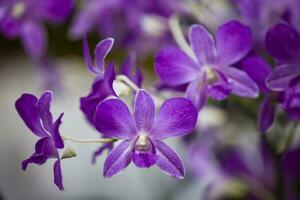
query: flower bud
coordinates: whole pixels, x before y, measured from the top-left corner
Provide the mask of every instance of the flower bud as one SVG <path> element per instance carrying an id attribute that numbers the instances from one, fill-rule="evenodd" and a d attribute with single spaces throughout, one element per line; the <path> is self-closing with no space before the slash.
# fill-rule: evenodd
<path id="1" fill-rule="evenodd" d="M 67 147 L 63 153 L 61 159 L 72 158 L 72 157 L 76 157 L 77 155 L 74 149 L 70 147 Z"/>

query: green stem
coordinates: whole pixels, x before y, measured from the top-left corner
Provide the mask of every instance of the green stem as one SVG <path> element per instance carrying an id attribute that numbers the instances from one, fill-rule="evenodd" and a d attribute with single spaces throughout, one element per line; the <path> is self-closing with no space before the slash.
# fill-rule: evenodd
<path id="1" fill-rule="evenodd" d="M 169 22 L 169 26 L 174 39 L 180 48 L 186 53 L 193 58 L 196 59 L 194 54 L 192 50 L 188 44 L 180 27 L 179 19 L 178 16 L 174 15 L 170 18 Z"/>
<path id="2" fill-rule="evenodd" d="M 66 136 L 63 136 L 63 140 L 66 140 L 78 143 L 109 143 L 117 141 L 119 139 L 113 138 L 109 138 L 93 139 L 79 139 Z"/>

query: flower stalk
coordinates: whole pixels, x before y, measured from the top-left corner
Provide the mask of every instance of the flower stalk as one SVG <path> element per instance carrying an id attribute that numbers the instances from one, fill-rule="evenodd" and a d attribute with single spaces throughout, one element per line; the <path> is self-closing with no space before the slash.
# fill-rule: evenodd
<path id="1" fill-rule="evenodd" d="M 187 54 L 191 57 L 195 59 L 196 60 L 195 56 L 192 50 L 188 44 L 181 29 L 178 16 L 176 14 L 169 19 L 169 26 L 174 39 L 180 48 Z"/>
<path id="2" fill-rule="evenodd" d="M 110 143 L 118 141 L 118 139 L 114 138 L 108 138 L 92 139 L 82 139 L 74 138 L 66 136 L 63 136 L 63 140 L 66 141 L 66 140 L 78 143 Z"/>

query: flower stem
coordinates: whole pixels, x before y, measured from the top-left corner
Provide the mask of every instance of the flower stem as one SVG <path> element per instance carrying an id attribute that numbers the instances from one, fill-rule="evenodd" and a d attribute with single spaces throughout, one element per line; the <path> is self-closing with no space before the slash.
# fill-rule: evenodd
<path id="1" fill-rule="evenodd" d="M 137 92 L 139 89 L 139 87 L 126 76 L 124 75 L 119 75 L 115 78 L 118 80 L 123 82 L 133 90 Z"/>
<path id="2" fill-rule="evenodd" d="M 188 44 L 180 27 L 179 19 L 178 16 L 174 15 L 170 18 L 169 23 L 169 25 L 171 32 L 173 36 L 173 37 L 180 48 L 186 53 L 193 58 L 196 59 L 194 54 L 192 50 Z"/>
<path id="3" fill-rule="evenodd" d="M 63 136 L 63 140 L 66 140 L 78 143 L 109 143 L 117 141 L 119 139 L 113 138 L 109 138 L 93 139 L 79 139 L 66 136 Z"/>

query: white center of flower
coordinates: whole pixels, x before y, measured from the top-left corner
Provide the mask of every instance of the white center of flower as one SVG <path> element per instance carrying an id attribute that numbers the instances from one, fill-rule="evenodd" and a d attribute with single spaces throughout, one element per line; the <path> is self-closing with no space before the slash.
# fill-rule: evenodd
<path id="1" fill-rule="evenodd" d="M 16 18 L 20 18 L 25 12 L 25 3 L 23 1 L 19 1 L 19 2 L 15 4 L 12 8 L 11 13 L 12 16 Z"/>
<path id="2" fill-rule="evenodd" d="M 149 137 L 144 133 L 142 133 L 142 135 L 141 133 L 136 141 L 135 146 L 136 150 L 141 151 L 147 151 L 150 147 L 151 144 L 150 143 Z"/>
<path id="3" fill-rule="evenodd" d="M 166 30 L 163 18 L 155 15 L 145 15 L 142 19 L 141 21 L 142 27 L 145 32 L 146 33 L 153 36 L 161 36 Z"/>
<path id="4" fill-rule="evenodd" d="M 209 84 L 213 84 L 217 81 L 218 81 L 219 78 L 217 72 L 216 74 L 215 70 L 209 67 L 208 67 L 204 70 L 206 70 L 207 79 Z"/>

